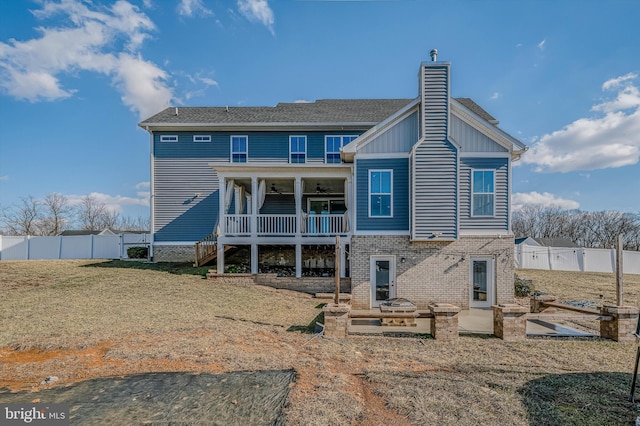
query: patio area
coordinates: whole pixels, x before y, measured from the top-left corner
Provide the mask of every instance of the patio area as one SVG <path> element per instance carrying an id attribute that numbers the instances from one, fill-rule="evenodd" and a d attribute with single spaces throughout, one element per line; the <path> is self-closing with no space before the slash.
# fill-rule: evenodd
<path id="1" fill-rule="evenodd" d="M 372 318 L 352 318 L 348 330 L 349 335 L 375 335 L 379 336 L 405 334 L 431 334 L 431 318 L 416 318 L 416 327 L 398 326 L 381 326 L 381 320 Z M 493 313 L 491 309 L 484 309 L 472 308 L 467 310 L 462 310 L 458 315 L 459 334 L 493 334 Z M 556 337 L 591 337 L 596 336 L 570 327 L 536 319 L 527 321 L 526 332 L 529 337 L 539 336 Z M 368 311 L 352 311 L 353 313 L 362 315 Z"/>

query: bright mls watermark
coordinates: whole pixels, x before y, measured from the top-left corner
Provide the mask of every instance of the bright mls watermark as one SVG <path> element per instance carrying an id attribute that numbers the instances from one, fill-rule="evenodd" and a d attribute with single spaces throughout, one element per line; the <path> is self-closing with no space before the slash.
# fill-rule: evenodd
<path id="1" fill-rule="evenodd" d="M 69 404 L 51 404 L 15 403 L 13 404 L 0 404 L 0 425 L 22 425 L 27 424 L 45 426 L 69 426 Z"/>

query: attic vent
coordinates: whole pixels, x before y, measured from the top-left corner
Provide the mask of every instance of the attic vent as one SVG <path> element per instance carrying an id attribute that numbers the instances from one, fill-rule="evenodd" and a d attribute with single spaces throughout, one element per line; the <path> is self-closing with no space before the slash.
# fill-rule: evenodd
<path id="1" fill-rule="evenodd" d="M 433 62 L 436 62 L 437 60 L 438 50 L 436 49 L 432 49 L 430 52 L 430 56 Z"/>
<path id="2" fill-rule="evenodd" d="M 178 107 L 176 107 L 175 110 L 175 115 L 178 116 Z"/>

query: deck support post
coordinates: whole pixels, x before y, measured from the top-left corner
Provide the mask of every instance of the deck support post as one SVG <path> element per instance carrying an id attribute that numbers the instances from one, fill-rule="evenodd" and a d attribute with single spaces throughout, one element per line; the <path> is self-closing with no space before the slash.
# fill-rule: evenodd
<path id="1" fill-rule="evenodd" d="M 259 253 L 258 248 L 258 244 L 251 244 L 251 273 L 255 275 L 256 274 L 258 274 L 259 270 L 259 264 L 258 259 Z"/>

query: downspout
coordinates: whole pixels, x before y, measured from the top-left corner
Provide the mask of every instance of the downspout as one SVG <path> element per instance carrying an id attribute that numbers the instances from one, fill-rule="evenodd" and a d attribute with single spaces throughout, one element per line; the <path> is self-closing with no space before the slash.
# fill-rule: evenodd
<path id="1" fill-rule="evenodd" d="M 150 135 L 150 228 L 149 233 L 150 237 L 149 252 L 149 260 L 153 260 L 154 253 L 153 251 L 154 247 L 155 215 L 155 194 L 154 171 L 155 171 L 154 162 L 155 153 L 154 150 L 154 140 L 153 131 L 150 130 L 148 125 L 146 128 Z"/>

